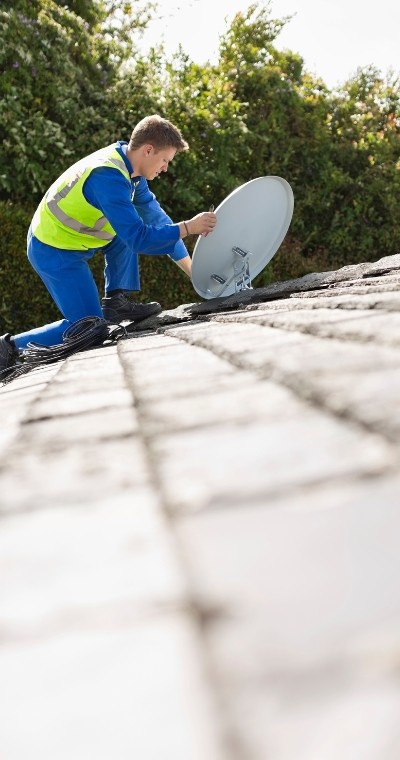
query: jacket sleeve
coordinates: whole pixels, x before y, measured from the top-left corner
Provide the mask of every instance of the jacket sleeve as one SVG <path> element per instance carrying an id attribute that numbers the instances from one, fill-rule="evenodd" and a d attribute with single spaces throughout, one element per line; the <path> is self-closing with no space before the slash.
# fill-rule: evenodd
<path id="1" fill-rule="evenodd" d="M 145 178 L 141 178 L 136 186 L 133 201 L 135 207 L 139 215 L 144 223 L 157 226 L 165 224 L 172 224 L 172 220 L 161 207 L 155 196 L 150 190 L 147 182 Z M 170 258 L 177 261 L 189 255 L 183 242 L 180 238 L 176 244 L 173 252 L 169 254 Z"/>
<path id="2" fill-rule="evenodd" d="M 118 169 L 106 167 L 93 169 L 83 186 L 83 193 L 87 201 L 101 211 L 107 219 L 119 237 L 135 252 L 156 255 L 174 254 L 175 247 L 180 237 L 179 225 L 172 223 L 166 216 L 150 223 L 146 223 L 139 214 L 131 198 L 131 186 Z"/>

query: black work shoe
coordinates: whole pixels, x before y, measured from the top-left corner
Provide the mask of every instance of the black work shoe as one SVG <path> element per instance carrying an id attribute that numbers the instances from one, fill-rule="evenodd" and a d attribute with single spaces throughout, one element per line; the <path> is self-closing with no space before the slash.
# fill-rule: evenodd
<path id="1" fill-rule="evenodd" d="M 157 302 L 141 303 L 136 303 L 127 299 L 123 292 L 116 295 L 102 298 L 102 307 L 104 318 L 111 323 L 117 324 L 123 321 L 139 322 L 153 315 L 160 313 L 162 309 L 161 305 Z"/>
<path id="2" fill-rule="evenodd" d="M 10 343 L 10 334 L 8 333 L 0 337 L 0 383 L 5 378 L 16 364 L 19 357 L 19 351 Z"/>

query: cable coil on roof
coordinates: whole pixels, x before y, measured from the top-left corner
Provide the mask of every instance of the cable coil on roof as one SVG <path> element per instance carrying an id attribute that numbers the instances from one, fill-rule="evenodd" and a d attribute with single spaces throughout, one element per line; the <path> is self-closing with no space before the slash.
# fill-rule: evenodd
<path id="1" fill-rule="evenodd" d="M 110 343 L 115 342 L 128 334 L 122 325 L 110 325 L 105 319 L 95 316 L 89 316 L 76 321 L 67 328 L 63 334 L 63 342 L 49 347 L 35 342 L 30 342 L 21 354 L 22 362 L 11 371 L 5 370 L 8 374 L 4 377 L 0 377 L 0 381 L 5 384 L 24 374 L 48 364 L 54 363 L 65 359 L 72 354 Z"/>

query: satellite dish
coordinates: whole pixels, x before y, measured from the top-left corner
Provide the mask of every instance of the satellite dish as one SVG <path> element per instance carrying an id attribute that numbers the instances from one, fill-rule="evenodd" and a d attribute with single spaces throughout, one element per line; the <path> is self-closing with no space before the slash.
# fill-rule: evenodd
<path id="1" fill-rule="evenodd" d="M 277 176 L 266 176 L 254 179 L 235 189 L 216 209 L 217 221 L 216 227 L 209 235 L 199 237 L 195 246 L 192 259 L 192 282 L 197 293 L 205 299 L 231 295 L 236 292 L 251 288 L 251 280 L 260 273 L 272 258 L 280 246 L 288 230 L 293 213 L 294 201 L 292 189 L 286 180 Z"/>

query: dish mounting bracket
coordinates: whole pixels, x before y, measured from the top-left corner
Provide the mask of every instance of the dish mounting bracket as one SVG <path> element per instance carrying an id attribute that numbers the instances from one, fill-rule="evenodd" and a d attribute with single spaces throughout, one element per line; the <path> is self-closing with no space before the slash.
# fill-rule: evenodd
<path id="1" fill-rule="evenodd" d="M 232 249 L 234 256 L 234 261 L 233 265 L 235 282 L 235 293 L 252 288 L 249 263 L 249 257 L 251 253 L 235 245 Z"/>
<path id="2" fill-rule="evenodd" d="M 252 289 L 249 262 L 249 257 L 253 254 L 237 246 L 232 247 L 233 257 L 233 273 L 229 278 L 225 278 L 218 274 L 214 273 L 211 276 L 211 280 L 221 286 L 217 292 L 213 292 L 209 288 L 208 291 L 213 297 L 217 297 L 222 294 L 225 289 L 234 281 L 235 287 L 235 293 L 250 289 Z"/>

